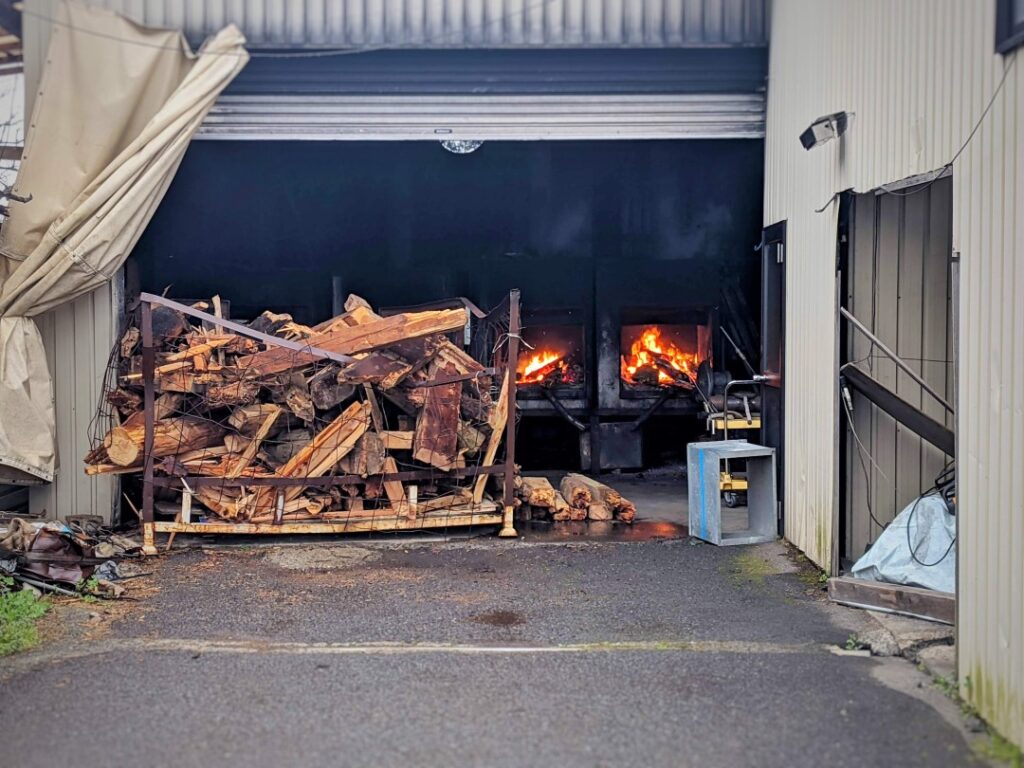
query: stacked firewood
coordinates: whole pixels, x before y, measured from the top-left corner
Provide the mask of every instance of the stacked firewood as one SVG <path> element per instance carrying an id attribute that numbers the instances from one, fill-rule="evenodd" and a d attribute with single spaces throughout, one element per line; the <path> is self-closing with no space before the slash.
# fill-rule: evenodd
<path id="1" fill-rule="evenodd" d="M 494 464 L 509 415 L 507 386 L 445 334 L 465 329 L 468 314 L 463 307 L 380 316 L 361 298 L 350 295 L 343 314 L 311 327 L 296 323 L 290 315 L 266 312 L 246 325 L 251 331 L 299 343 L 290 348 L 192 320 L 175 309 L 154 304 L 151 315 L 156 352 L 153 451 L 157 473 L 182 477 L 216 477 L 234 481 L 220 485 L 196 484 L 193 498 L 220 520 L 243 522 L 348 519 L 357 514 L 414 516 L 440 512 L 494 510 L 496 505 L 485 498 L 488 474 L 468 478 L 446 473 L 462 467 Z M 111 423 L 85 458 L 88 474 L 142 472 L 144 455 L 145 426 L 140 328 L 132 326 L 120 340 L 115 383 L 105 394 Z M 240 478 L 321 478 L 329 476 L 351 477 L 353 481 L 314 487 L 302 484 L 278 486 L 238 484 Z M 393 473 L 433 469 L 430 478 L 406 482 L 386 478 Z"/>
<path id="2" fill-rule="evenodd" d="M 580 474 L 571 473 L 564 476 L 557 490 L 546 477 L 516 476 L 516 494 L 521 506 L 526 505 L 532 519 L 549 519 L 555 521 L 617 521 L 632 523 L 636 515 L 635 505 L 626 499 L 616 490 L 593 479 Z"/>

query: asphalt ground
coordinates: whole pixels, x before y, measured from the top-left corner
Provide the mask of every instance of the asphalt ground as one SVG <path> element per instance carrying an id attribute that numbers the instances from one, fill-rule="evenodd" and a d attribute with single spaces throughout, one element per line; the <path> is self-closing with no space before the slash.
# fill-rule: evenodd
<path id="1" fill-rule="evenodd" d="M 909 661 L 837 654 L 864 614 L 828 605 L 813 574 L 778 545 L 723 550 L 682 539 L 631 542 L 515 543 L 489 539 L 435 544 L 332 544 L 183 551 L 145 564 L 154 574 L 135 583 L 136 602 L 59 612 L 43 647 L 0 660 L 0 766 L 387 766 L 922 766 L 979 764 L 952 704 Z"/>

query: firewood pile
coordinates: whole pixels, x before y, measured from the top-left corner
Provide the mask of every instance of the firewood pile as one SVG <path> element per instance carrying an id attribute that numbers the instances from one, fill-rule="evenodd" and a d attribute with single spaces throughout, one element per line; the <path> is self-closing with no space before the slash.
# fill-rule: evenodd
<path id="1" fill-rule="evenodd" d="M 531 519 L 548 519 L 556 522 L 565 521 L 618 521 L 631 524 L 636 516 L 636 507 L 613 488 L 581 474 L 570 473 L 564 476 L 557 490 L 546 477 L 516 476 L 516 495 L 520 506 L 527 505 Z"/>
<path id="2" fill-rule="evenodd" d="M 454 470 L 495 464 L 510 412 L 504 372 L 481 363 L 448 337 L 467 326 L 467 310 L 462 307 L 381 316 L 354 294 L 346 300 L 344 313 L 311 327 L 296 323 L 290 315 L 266 312 L 245 325 L 249 330 L 297 343 L 285 347 L 193 318 L 168 306 L 152 305 L 153 342 L 156 347 L 152 452 L 157 476 L 181 478 L 211 521 L 258 523 L 350 520 L 391 516 L 405 519 L 501 509 L 488 495 L 488 475 L 466 476 Z M 134 322 L 123 335 L 113 358 L 101 415 L 106 418 L 84 460 L 87 474 L 142 473 L 144 466 L 145 427 L 141 328 Z M 247 478 L 296 478 L 295 484 L 244 485 Z M 180 499 L 181 489 L 160 489 L 165 510 Z M 390 475 L 420 471 L 416 480 L 389 479 Z M 221 478 L 226 483 L 188 483 L 190 478 Z M 316 482 L 317 478 L 343 478 L 345 482 Z"/>

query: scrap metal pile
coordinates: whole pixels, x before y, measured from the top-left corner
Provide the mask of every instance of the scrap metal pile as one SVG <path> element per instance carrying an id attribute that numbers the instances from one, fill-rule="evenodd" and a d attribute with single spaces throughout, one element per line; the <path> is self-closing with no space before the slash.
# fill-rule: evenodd
<path id="1" fill-rule="evenodd" d="M 494 465 L 509 414 L 507 382 L 499 368 L 485 366 L 447 336 L 466 329 L 470 315 L 464 306 L 381 316 L 354 294 L 346 301 L 344 313 L 311 327 L 296 323 L 290 315 L 265 312 L 235 332 L 167 306 L 152 304 L 154 406 L 151 427 L 154 478 L 181 478 L 176 487 L 161 486 L 157 509 L 169 509 L 186 489 L 208 512 L 206 519 L 219 522 L 268 523 L 373 519 L 388 516 L 410 520 L 501 509 L 486 496 L 489 473 L 467 476 L 466 467 Z M 144 472 L 146 435 L 142 325 L 136 317 L 115 350 L 93 446 L 84 459 L 88 474 Z M 400 475 L 416 475 L 415 480 L 388 479 Z M 243 482 L 271 478 L 269 484 Z"/>
<path id="2" fill-rule="evenodd" d="M 72 516 L 69 522 L 31 522 L 17 517 L 0 524 L 0 576 L 37 590 L 73 596 L 86 595 L 113 598 L 120 597 L 126 589 L 117 582 L 122 578 L 118 561 L 140 555 L 142 545 L 131 537 L 120 535 L 105 527 L 94 516 Z"/>

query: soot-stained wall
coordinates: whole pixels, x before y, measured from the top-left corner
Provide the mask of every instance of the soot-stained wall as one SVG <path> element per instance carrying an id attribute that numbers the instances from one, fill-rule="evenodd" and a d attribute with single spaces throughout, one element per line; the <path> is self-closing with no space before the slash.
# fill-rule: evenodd
<path id="1" fill-rule="evenodd" d="M 342 277 L 345 292 L 358 292 L 375 305 L 403 306 L 462 294 L 484 306 L 496 303 L 509 288 L 521 287 L 526 305 L 553 306 L 600 304 L 606 291 L 648 292 L 662 303 L 678 294 L 697 294 L 715 304 L 721 280 L 737 281 L 756 308 L 759 260 L 752 249 L 760 237 L 763 145 L 756 141 L 489 142 L 470 155 L 453 155 L 434 142 L 243 142 L 193 141 L 170 189 L 134 252 L 143 289 L 191 299 L 218 293 L 232 302 L 232 316 L 246 318 L 266 308 L 290 312 L 302 323 L 325 319 L 331 312 L 333 274 Z"/>

